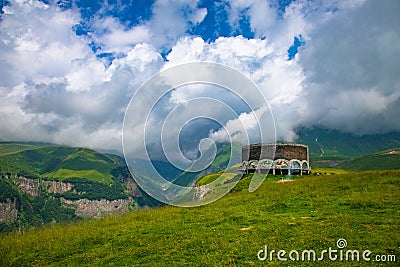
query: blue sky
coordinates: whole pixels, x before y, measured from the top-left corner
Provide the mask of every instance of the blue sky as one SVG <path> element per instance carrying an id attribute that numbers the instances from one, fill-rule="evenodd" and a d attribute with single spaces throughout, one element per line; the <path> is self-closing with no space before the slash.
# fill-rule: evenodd
<path id="1" fill-rule="evenodd" d="M 95 17 L 106 17 L 111 16 L 117 18 L 119 22 L 128 28 L 136 26 L 150 20 L 153 16 L 152 7 L 155 1 L 138 0 L 134 1 L 107 1 L 107 7 L 104 6 L 104 1 L 61 1 L 57 4 L 63 9 L 71 9 L 76 8 L 79 10 L 82 20 L 76 28 L 76 33 L 82 35 L 86 35 L 94 30 L 90 22 Z M 203 0 L 197 2 L 197 7 L 201 9 L 205 9 L 207 12 L 201 22 L 190 25 L 182 35 L 202 36 L 200 37 L 207 42 L 214 42 L 217 38 L 222 37 L 242 36 L 250 39 L 255 37 L 255 33 L 251 29 L 249 18 L 245 13 L 241 15 L 236 25 L 230 25 L 228 19 L 229 15 L 230 3 L 222 0 L 218 1 Z M 292 59 L 297 53 L 298 47 L 304 44 L 300 36 L 294 36 L 293 44 L 288 50 L 288 60 Z M 286 7 L 293 1 L 289 0 L 282 0 L 280 1 L 272 1 L 268 3 L 276 8 L 278 17 L 284 13 Z M 167 55 L 172 47 L 167 46 L 159 48 L 159 52 L 164 56 Z M 101 44 L 92 43 L 92 47 L 95 53 L 101 49 Z M 191 15 L 190 11 L 184 12 L 186 17 Z M 48 4 L 51 1 L 43 1 Z M 261 37 L 266 39 L 266 36 Z"/>
<path id="2" fill-rule="evenodd" d="M 372 0 L 337 1 L 226 0 L 214 1 L 199 0 L 185 1 L 181 0 L 83 1 L 62 1 L 16 0 L 3 3 L 0 24 L 0 115 L 0 140 L 38 141 L 121 151 L 121 130 L 125 111 L 130 99 L 143 82 L 159 71 L 179 64 L 196 61 L 208 61 L 224 64 L 236 69 L 254 81 L 267 99 L 275 119 L 278 139 L 290 141 L 296 140 L 296 129 L 301 126 L 310 127 L 315 125 L 357 134 L 383 133 L 400 130 L 400 75 L 399 47 L 400 39 L 400 2 L 395 0 L 376 1 Z M 168 95 L 170 104 L 182 103 L 197 95 L 217 92 L 211 88 L 201 88 L 197 91 L 180 89 Z M 221 99 L 234 106 L 246 117 L 247 112 L 228 95 L 221 95 Z M 215 126 L 207 131 L 187 131 L 217 136 L 218 130 Z M 227 117 L 223 126 L 234 128 L 235 120 Z"/>

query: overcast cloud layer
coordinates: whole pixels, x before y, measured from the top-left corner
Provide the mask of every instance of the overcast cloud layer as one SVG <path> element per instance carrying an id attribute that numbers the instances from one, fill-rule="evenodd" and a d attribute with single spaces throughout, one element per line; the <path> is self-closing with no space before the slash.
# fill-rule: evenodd
<path id="1" fill-rule="evenodd" d="M 223 1 L 228 23 L 233 30 L 245 19 L 254 38 L 250 39 L 239 35 L 220 37 L 210 41 L 198 35 L 189 34 L 197 26 L 202 24 L 210 10 L 200 5 L 200 1 L 189 1 L 157 0 L 151 7 L 151 16 L 133 25 L 126 25 L 115 17 L 97 14 L 89 18 L 82 18 L 78 7 L 65 9 L 34 0 L 17 0 L 2 10 L 0 26 L 0 141 L 36 141 L 121 151 L 121 132 L 124 113 L 130 99 L 141 84 L 153 74 L 169 66 L 192 61 L 209 61 L 225 64 L 241 71 L 258 85 L 269 102 L 276 122 L 278 138 L 291 141 L 296 138 L 295 127 L 318 125 L 357 134 L 378 133 L 400 130 L 400 74 L 400 2 L 396 0 L 323 1 L 323 4 L 309 1 L 294 1 L 281 12 L 277 6 L 262 0 L 241 0 Z M 195 90 L 174 91 L 169 101 L 177 103 L 196 95 Z M 288 49 L 292 46 L 295 36 L 304 42 L 295 57 L 289 61 Z M 92 29 L 85 34 L 78 34 L 76 29 L 84 20 Z M 217 136 L 218 129 L 209 136 Z M 227 128 L 235 124 L 231 120 Z"/>

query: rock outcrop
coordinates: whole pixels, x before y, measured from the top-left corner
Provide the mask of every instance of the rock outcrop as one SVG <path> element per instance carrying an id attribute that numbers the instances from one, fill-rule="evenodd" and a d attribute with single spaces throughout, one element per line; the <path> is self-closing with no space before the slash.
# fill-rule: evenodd
<path id="1" fill-rule="evenodd" d="M 114 200 L 110 201 L 105 199 L 97 200 L 80 199 L 78 200 L 69 200 L 62 198 L 59 199 L 64 203 L 70 205 L 74 205 L 76 208 L 76 215 L 86 217 L 93 217 L 95 218 L 103 216 L 106 214 L 123 214 L 129 211 L 129 207 L 135 203 L 132 198 L 126 199 L 122 199 Z"/>
<path id="2" fill-rule="evenodd" d="M 128 178 L 126 183 L 127 187 L 127 193 L 131 195 L 134 195 L 140 198 L 141 194 L 136 183 L 132 177 Z"/>
<path id="3" fill-rule="evenodd" d="M 17 220 L 18 216 L 18 212 L 16 207 L 16 203 L 15 199 L 12 201 L 8 199 L 4 202 L 0 202 L 0 222 L 13 222 Z"/>
<path id="4" fill-rule="evenodd" d="M 56 193 L 60 194 L 64 193 L 68 191 L 71 191 L 73 186 L 72 183 L 55 181 L 50 181 L 42 180 L 41 182 L 44 186 L 44 188 L 47 192 L 52 193 Z"/>
<path id="5" fill-rule="evenodd" d="M 197 201 L 198 200 L 202 200 L 206 197 L 204 196 L 213 190 L 207 185 L 203 185 L 201 186 L 195 186 L 194 189 L 194 193 L 193 200 Z"/>
<path id="6" fill-rule="evenodd" d="M 27 194 L 31 196 L 36 196 L 40 194 L 40 190 L 42 189 L 49 193 L 57 193 L 61 194 L 66 192 L 72 190 L 73 185 L 71 183 L 59 181 L 49 180 L 30 179 L 25 177 L 16 175 L 11 177 L 13 183 L 17 185 L 20 190 Z"/>
<path id="7" fill-rule="evenodd" d="M 15 175 L 17 176 L 12 176 L 11 178 L 14 184 L 16 184 L 21 191 L 31 196 L 35 196 L 39 195 L 40 191 L 40 180 L 38 179 L 30 179 L 20 176 Z"/>
<path id="8" fill-rule="evenodd" d="M 123 214 L 127 212 L 132 208 L 136 208 L 137 204 L 133 197 L 140 197 L 141 194 L 133 178 L 129 178 L 125 180 L 125 192 L 132 196 L 126 199 L 108 200 L 106 199 L 94 200 L 83 198 L 76 200 L 71 200 L 60 197 L 60 201 L 65 204 L 70 205 L 75 207 L 75 213 L 77 216 L 88 217 L 101 217 L 107 214 Z M 72 183 L 67 182 L 38 179 L 32 179 L 17 175 L 11 176 L 6 175 L 0 178 L 9 179 L 24 193 L 33 197 L 39 196 L 41 193 L 46 192 L 52 194 L 62 194 L 71 191 L 72 194 L 80 195 L 80 192 L 76 192 Z M 0 222 L 12 222 L 17 220 L 18 216 L 18 211 L 15 199 L 6 199 L 0 202 Z"/>

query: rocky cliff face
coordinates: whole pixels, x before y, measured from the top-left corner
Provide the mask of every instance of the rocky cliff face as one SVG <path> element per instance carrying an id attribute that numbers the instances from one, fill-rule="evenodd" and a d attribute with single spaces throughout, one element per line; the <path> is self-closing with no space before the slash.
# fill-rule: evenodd
<path id="1" fill-rule="evenodd" d="M 35 196 L 39 195 L 40 189 L 40 180 L 38 179 L 30 179 L 20 176 L 15 175 L 17 176 L 12 176 L 11 178 L 14 184 L 16 184 L 21 191 L 31 196 Z"/>
<path id="2" fill-rule="evenodd" d="M 75 213 L 77 216 L 90 217 L 100 217 L 106 214 L 121 214 L 126 213 L 129 209 L 137 207 L 137 204 L 132 197 L 125 199 L 109 200 L 105 199 L 97 200 L 91 200 L 86 198 L 75 200 L 68 200 L 62 197 L 61 196 L 60 201 L 65 204 L 70 205 L 75 207 Z M 72 194 L 78 194 L 74 189 L 74 184 L 67 182 L 42 180 L 36 179 L 32 179 L 20 176 L 5 176 L 1 179 L 9 179 L 24 193 L 32 197 L 36 197 L 45 192 L 52 194 L 62 194 L 71 191 Z M 14 199 L 6 199 L 0 202 L 0 222 L 13 222 L 17 220 L 18 216 L 18 210 Z M 132 178 L 128 178 L 125 182 L 125 192 L 132 196 L 140 197 L 141 195 L 137 185 Z"/>
<path id="3" fill-rule="evenodd" d="M 18 216 L 18 212 L 16 206 L 16 201 L 14 200 L 7 200 L 4 202 L 0 202 L 0 222 L 13 222 L 17 220 Z"/>
<path id="4" fill-rule="evenodd" d="M 16 184 L 20 190 L 27 194 L 31 196 L 37 196 L 40 194 L 40 190 L 42 189 L 49 193 L 57 193 L 61 194 L 66 192 L 72 190 L 73 185 L 71 183 L 65 182 L 55 181 L 51 181 L 35 179 L 31 179 L 20 176 L 12 176 L 11 178 L 14 184 Z"/>
<path id="5" fill-rule="evenodd" d="M 52 181 L 48 181 L 42 180 L 41 182 L 44 187 L 45 190 L 50 193 L 56 193 L 61 194 L 72 190 L 73 185 L 70 183 L 66 182 Z"/>
<path id="6" fill-rule="evenodd" d="M 80 199 L 78 200 L 67 200 L 62 198 L 60 199 L 64 204 L 72 205 L 76 207 L 76 215 L 84 217 L 92 217 L 96 218 L 101 217 L 107 214 L 123 214 L 129 211 L 129 207 L 135 203 L 132 198 L 126 199 L 121 199 L 110 201 L 105 199 L 97 200 Z"/>
<path id="7" fill-rule="evenodd" d="M 136 195 L 134 196 L 140 197 L 141 195 L 141 194 L 136 183 L 133 178 L 131 178 L 131 177 L 127 179 L 127 184 L 126 182 L 127 188 L 127 193 L 131 195 Z"/>
<path id="8" fill-rule="evenodd" d="M 193 200 L 202 200 L 206 197 L 204 196 L 213 190 L 207 185 L 202 185 L 204 186 L 195 186 L 194 189 L 194 193 Z"/>

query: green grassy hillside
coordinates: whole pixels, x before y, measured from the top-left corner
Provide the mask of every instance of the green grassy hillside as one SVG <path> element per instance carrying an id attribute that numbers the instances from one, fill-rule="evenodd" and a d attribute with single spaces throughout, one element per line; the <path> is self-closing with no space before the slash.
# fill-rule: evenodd
<path id="1" fill-rule="evenodd" d="M 26 150 L 38 148 L 39 146 L 28 144 L 22 143 L 4 142 L 0 142 L 0 156 L 11 154 Z"/>
<path id="2" fill-rule="evenodd" d="M 355 158 L 342 164 L 338 165 L 339 168 L 347 170 L 361 171 L 368 170 L 393 170 L 400 169 L 400 149 L 391 149 L 389 150 L 373 154 L 363 156 Z"/>
<path id="3" fill-rule="evenodd" d="M 333 168 L 351 171 L 383 170 L 396 170 L 400 169 L 400 148 L 395 148 L 375 153 L 352 158 L 348 157 L 336 157 L 314 158 L 311 159 L 311 165 L 313 170 L 321 168 Z"/>
<path id="4" fill-rule="evenodd" d="M 336 242 L 340 237 L 348 240 L 346 249 L 363 251 L 368 249 L 372 251 L 371 258 L 378 254 L 397 256 L 397 262 L 385 263 L 385 266 L 396 266 L 400 258 L 400 212 L 398 208 L 400 201 L 400 171 L 381 171 L 377 172 L 350 173 L 325 176 L 310 176 L 288 183 L 266 183 L 253 193 L 248 193 L 245 186 L 209 205 L 193 208 L 166 207 L 150 210 L 135 211 L 123 216 L 86 221 L 67 225 L 58 225 L 41 229 L 32 229 L 20 234 L 14 233 L 0 237 L 0 266 L 56 266 L 65 265 L 150 266 L 256 266 L 262 265 L 257 258 L 257 253 L 267 245 L 269 250 L 314 250 L 318 253 L 330 247 L 336 249 Z M 360 266 L 367 262 L 332 262 L 326 256 L 324 262 L 312 262 L 308 261 L 288 263 L 303 266 Z M 263 262 L 273 266 L 282 265 L 274 254 L 274 262 Z"/>
<path id="5" fill-rule="evenodd" d="M 120 165 L 115 158 L 97 152 L 89 149 L 58 146 L 37 146 L 15 143 L 0 143 L 0 173 L 18 174 L 30 178 L 39 178 L 57 180 L 61 180 L 69 178 L 83 178 L 97 182 L 108 183 L 112 183 L 112 176 L 111 171 Z"/>
<path id="6" fill-rule="evenodd" d="M 314 170 L 315 167 L 316 168 L 335 168 L 341 164 L 351 160 L 354 159 L 351 157 L 319 157 L 315 158 L 311 158 L 310 160 L 310 164 Z"/>

